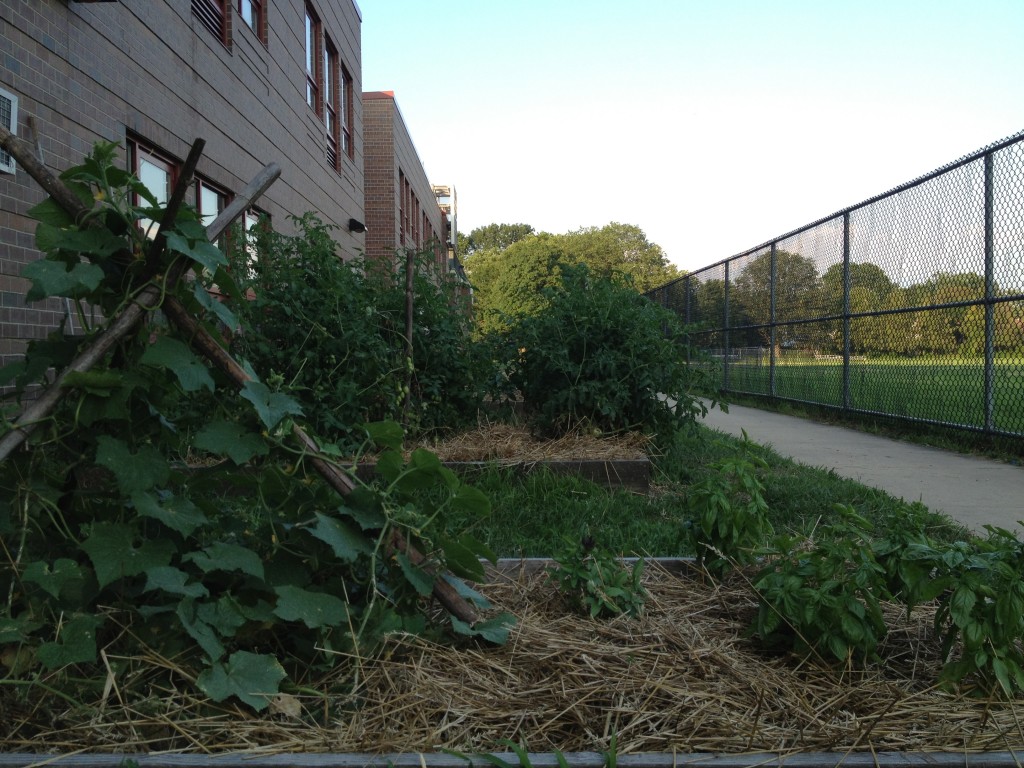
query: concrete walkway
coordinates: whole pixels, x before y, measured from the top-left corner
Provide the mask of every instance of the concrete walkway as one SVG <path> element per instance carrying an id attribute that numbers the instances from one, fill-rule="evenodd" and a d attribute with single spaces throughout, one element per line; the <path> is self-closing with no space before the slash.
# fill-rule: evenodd
<path id="1" fill-rule="evenodd" d="M 985 523 L 1024 533 L 1024 473 L 1022 467 L 876 436 L 842 427 L 821 424 L 804 419 L 741 406 L 730 406 L 728 415 L 717 409 L 710 410 L 704 421 L 706 426 L 736 436 L 744 429 L 753 442 L 770 447 L 778 453 L 810 466 L 833 469 L 837 474 L 886 491 L 909 502 L 920 501 L 933 511 L 940 511 L 982 534 Z"/>

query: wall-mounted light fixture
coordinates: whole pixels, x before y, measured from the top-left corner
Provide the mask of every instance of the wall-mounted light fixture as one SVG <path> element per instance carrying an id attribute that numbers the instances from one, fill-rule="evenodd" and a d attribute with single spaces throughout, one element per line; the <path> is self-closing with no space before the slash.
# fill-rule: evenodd
<path id="1" fill-rule="evenodd" d="M 348 222 L 348 230 L 353 233 L 365 233 L 367 229 L 364 223 L 354 218 L 350 218 Z"/>

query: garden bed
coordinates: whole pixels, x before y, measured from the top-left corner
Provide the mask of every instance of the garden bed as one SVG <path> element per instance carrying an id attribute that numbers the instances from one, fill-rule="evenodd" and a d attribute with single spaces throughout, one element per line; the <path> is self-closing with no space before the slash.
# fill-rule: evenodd
<path id="1" fill-rule="evenodd" d="M 554 439 L 538 439 L 524 426 L 499 423 L 490 423 L 441 441 L 420 445 L 435 453 L 449 469 L 468 476 L 489 466 L 499 465 L 525 474 L 543 467 L 557 474 L 575 474 L 597 484 L 610 488 L 621 488 L 644 495 L 650 490 L 651 463 L 646 453 L 650 442 L 648 437 L 634 433 L 622 435 L 602 436 L 576 432 Z M 370 462 L 359 464 L 358 472 L 365 480 L 374 474 L 374 465 Z"/>
<path id="2" fill-rule="evenodd" d="M 673 568 L 650 562 L 643 577 L 650 596 L 642 617 L 597 621 L 574 615 L 541 566 L 508 562 L 480 588 L 498 610 L 511 611 L 519 620 L 506 646 L 451 644 L 394 635 L 375 658 L 341 658 L 337 672 L 278 697 L 270 711 L 258 716 L 242 706 L 218 705 L 195 698 L 187 670 L 175 670 L 172 659 L 111 659 L 111 676 L 101 699 L 74 707 L 41 691 L 0 690 L 0 717 L 8 733 L 3 750 L 43 752 L 148 752 L 152 751 L 364 754 L 433 753 L 445 748 L 470 753 L 494 752 L 508 738 L 534 752 L 609 750 L 614 737 L 616 754 L 669 753 L 944 752 L 999 752 L 1024 748 L 1024 732 L 1016 703 L 942 691 L 934 684 L 941 662 L 930 609 L 925 605 L 908 617 L 897 605 L 885 608 L 890 632 L 875 664 L 840 666 L 764 651 L 743 636 L 757 605 L 743 573 L 734 574 L 723 584 L 710 583 L 684 562 Z M 154 685 L 146 700 L 121 700 L 124 678 L 163 677 L 169 669 L 181 686 Z"/>

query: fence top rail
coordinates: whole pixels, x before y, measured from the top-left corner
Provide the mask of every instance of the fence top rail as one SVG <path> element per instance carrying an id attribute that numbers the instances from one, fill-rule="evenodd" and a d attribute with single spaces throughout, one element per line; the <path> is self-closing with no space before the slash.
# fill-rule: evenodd
<path id="1" fill-rule="evenodd" d="M 690 272 L 683 276 L 651 289 L 645 293 L 650 295 L 686 280 L 694 274 L 715 268 L 757 252 L 788 238 L 798 235 L 824 223 L 849 214 L 862 208 L 920 185 L 951 171 L 976 161 L 988 155 L 1013 145 L 1024 140 L 1024 129 L 1006 138 L 994 142 L 976 151 L 948 163 L 932 171 L 882 193 L 823 217 L 764 242 L 756 246 Z"/>

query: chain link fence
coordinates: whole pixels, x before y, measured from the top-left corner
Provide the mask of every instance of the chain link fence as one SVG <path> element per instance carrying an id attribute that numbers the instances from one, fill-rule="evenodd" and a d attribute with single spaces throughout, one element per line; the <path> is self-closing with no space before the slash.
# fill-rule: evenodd
<path id="1" fill-rule="evenodd" d="M 873 414 L 1009 436 L 1024 436 L 1024 131 L 920 178 L 752 249 L 649 291 L 646 295 L 676 312 L 696 330 L 692 339 L 718 363 L 723 391 L 834 407 L 850 413 Z"/>

